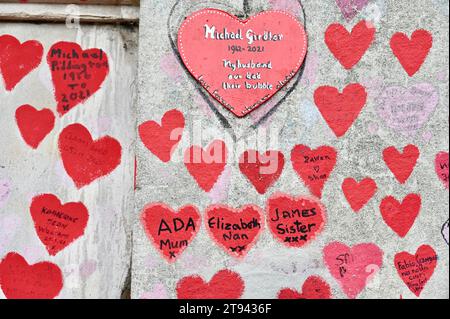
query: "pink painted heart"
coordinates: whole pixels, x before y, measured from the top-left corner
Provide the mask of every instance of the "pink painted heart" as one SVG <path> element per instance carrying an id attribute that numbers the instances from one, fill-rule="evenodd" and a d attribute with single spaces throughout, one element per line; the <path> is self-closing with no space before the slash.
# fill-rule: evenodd
<path id="1" fill-rule="evenodd" d="M 368 4 L 369 0 L 336 0 L 336 3 L 344 17 L 348 22 L 352 20 L 364 7 Z"/>
<path id="2" fill-rule="evenodd" d="M 435 162 L 435 170 L 438 177 L 442 182 L 447 189 L 449 188 L 449 153 L 447 152 L 440 152 L 436 155 Z M 0 186 L 1 188 L 1 184 L 0 182 Z M 1 192 L 0 190 L 0 194 L 1 196 Z"/>
<path id="3" fill-rule="evenodd" d="M 352 299 L 356 298 L 361 291 L 365 288 L 369 280 L 373 277 L 375 269 L 379 269 L 382 265 L 383 253 L 381 249 L 375 244 L 369 243 L 358 244 L 351 247 L 339 242 L 332 242 L 325 247 L 323 251 L 324 262 L 333 277 L 337 280 L 345 294 Z"/>
<path id="4" fill-rule="evenodd" d="M 376 100 L 376 109 L 378 116 L 382 119 L 385 124 L 396 132 L 406 137 L 412 137 L 419 131 L 428 120 L 430 116 L 434 111 L 439 101 L 439 95 L 437 89 L 429 83 L 420 83 L 407 88 L 396 86 L 387 87 Z"/>
<path id="5" fill-rule="evenodd" d="M 237 116 L 242 117 L 254 110 L 267 101 L 273 96 L 293 78 L 303 63 L 306 54 L 307 44 L 307 37 L 303 26 L 294 16 L 282 11 L 264 11 L 246 20 L 240 20 L 236 17 L 223 11 L 212 9 L 203 9 L 192 14 L 184 20 L 178 32 L 178 49 L 184 64 L 190 73 L 212 97 Z"/>

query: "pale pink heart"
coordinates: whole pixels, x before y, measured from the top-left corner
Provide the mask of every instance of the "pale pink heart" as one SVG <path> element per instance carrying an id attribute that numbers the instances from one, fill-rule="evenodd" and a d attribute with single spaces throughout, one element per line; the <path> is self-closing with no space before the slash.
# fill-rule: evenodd
<path id="1" fill-rule="evenodd" d="M 435 170 L 438 177 L 447 189 L 449 188 L 449 153 L 447 152 L 441 152 L 436 155 L 435 162 Z"/>
<path id="2" fill-rule="evenodd" d="M 384 90 L 376 100 L 376 111 L 385 124 L 396 132 L 406 137 L 413 137 L 423 126 L 428 120 L 430 116 L 434 111 L 439 101 L 439 94 L 435 87 L 427 83 L 421 83 L 407 88 L 396 86 L 389 87 Z"/>
<path id="3" fill-rule="evenodd" d="M 276 10 L 285 11 L 298 16 L 302 13 L 302 9 L 300 3 L 301 2 L 290 0 L 269 0 L 270 5 L 273 10 Z"/>
<path id="4" fill-rule="evenodd" d="M 10 195 L 11 191 L 11 186 L 9 180 L 3 179 L 4 180 L 0 180 L 0 209 L 4 207 Z"/>
<path id="5" fill-rule="evenodd" d="M 336 0 L 336 3 L 344 17 L 348 22 L 352 20 L 368 3 L 370 1 L 366 0 Z"/>
<path id="6" fill-rule="evenodd" d="M 80 265 L 79 269 L 80 277 L 84 279 L 86 279 L 88 278 L 96 271 L 97 267 L 97 262 L 94 260 L 87 260 Z"/>
<path id="7" fill-rule="evenodd" d="M 156 283 L 151 291 L 145 292 L 141 295 L 141 299 L 168 299 L 168 295 L 167 290 L 164 285 L 160 283 Z"/>
<path id="8" fill-rule="evenodd" d="M 332 242 L 325 247 L 323 251 L 324 262 L 333 277 L 337 280 L 345 294 L 352 299 L 356 298 L 360 292 L 364 289 L 370 280 L 375 274 L 374 272 L 380 269 L 382 265 L 383 253 L 379 247 L 371 243 L 364 243 L 355 245 L 351 247 L 339 242 Z"/>
<path id="9" fill-rule="evenodd" d="M 173 81 L 177 83 L 180 83 L 183 77 L 184 72 L 181 67 L 174 54 L 170 53 L 168 53 L 161 58 L 160 63 L 160 67 L 163 72 Z"/>

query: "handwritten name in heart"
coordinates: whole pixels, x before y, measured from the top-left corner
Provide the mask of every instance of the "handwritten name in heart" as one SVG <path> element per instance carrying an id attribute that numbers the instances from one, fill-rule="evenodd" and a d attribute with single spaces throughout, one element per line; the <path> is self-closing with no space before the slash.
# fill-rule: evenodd
<path id="1" fill-rule="evenodd" d="M 286 194 L 276 193 L 268 199 L 266 208 L 267 214 L 267 223 L 271 232 L 276 239 L 288 247 L 301 247 L 312 241 L 322 231 L 326 221 L 326 216 L 325 207 L 316 199 L 303 196 L 295 197 Z"/>
<path id="2" fill-rule="evenodd" d="M 264 11 L 245 20 L 241 20 L 223 11 L 214 9 L 203 9 L 192 14 L 185 19 L 178 31 L 178 47 L 183 63 L 191 74 L 213 98 L 238 117 L 242 117 L 254 110 L 271 98 L 295 76 L 303 63 L 307 48 L 307 38 L 304 28 L 294 16 L 282 11 Z"/>
<path id="3" fill-rule="evenodd" d="M 182 207 L 176 212 L 166 205 L 162 203 L 153 203 L 145 206 L 141 214 L 141 222 L 149 239 L 150 239 L 156 248 L 168 262 L 175 262 L 182 253 L 190 244 L 198 232 L 201 224 L 201 217 L 199 212 L 196 207 L 190 205 Z"/>
<path id="4" fill-rule="evenodd" d="M 102 84 L 109 72 L 109 67 L 108 58 L 105 52 L 101 49 L 96 48 L 83 50 L 77 43 L 60 41 L 54 44 L 49 50 L 47 56 L 47 62 L 49 66 L 54 87 L 54 93 L 57 104 L 57 110 L 60 116 L 65 114 L 79 104 L 84 102 L 100 89 Z"/>
<path id="5" fill-rule="evenodd" d="M 437 264 L 438 256 L 432 247 L 428 245 L 423 245 L 419 247 L 414 255 L 404 252 L 397 253 L 394 258 L 394 264 L 400 277 L 410 290 L 414 294 L 419 297 L 425 287 L 425 286 L 433 274 Z"/>
<path id="6" fill-rule="evenodd" d="M 435 160 L 435 170 L 438 177 L 443 184 L 445 188 L 449 189 L 449 153 L 447 152 L 440 152 L 436 155 Z"/>
<path id="7" fill-rule="evenodd" d="M 67 203 L 63 205 L 55 195 L 51 194 L 43 194 L 34 197 L 30 206 L 30 211 L 34 224 L 37 235 L 46 248 L 50 255 L 54 256 L 84 234 L 89 217 L 88 211 L 84 204 L 80 202 Z"/>
<path id="8" fill-rule="evenodd" d="M 229 254 L 234 257 L 239 258 L 244 257 L 255 243 L 261 232 L 264 226 L 264 215 L 260 208 L 253 205 L 249 205 L 236 209 L 231 208 L 224 205 L 214 205 L 206 208 L 206 217 L 205 224 L 210 235 L 216 242 L 220 246 Z"/>

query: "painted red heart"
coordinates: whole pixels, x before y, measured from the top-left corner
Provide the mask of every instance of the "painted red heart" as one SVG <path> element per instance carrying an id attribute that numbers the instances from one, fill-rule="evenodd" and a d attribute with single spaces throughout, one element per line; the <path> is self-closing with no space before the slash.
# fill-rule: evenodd
<path id="1" fill-rule="evenodd" d="M 325 207 L 316 199 L 304 196 L 294 197 L 286 194 L 276 193 L 268 199 L 266 207 L 267 217 L 267 223 L 271 232 L 276 239 L 288 247 L 302 247 L 316 238 L 322 231 L 326 221 L 326 214 Z"/>
<path id="2" fill-rule="evenodd" d="M 435 160 L 435 170 L 438 177 L 442 182 L 444 186 L 448 189 L 449 187 L 449 153 L 447 152 L 440 152 L 436 155 Z"/>
<path id="3" fill-rule="evenodd" d="M 180 208 L 178 212 L 173 211 L 172 209 L 163 203 L 152 203 L 144 207 L 141 216 L 141 222 L 149 239 L 150 239 L 156 248 L 168 262 L 174 262 L 190 244 L 198 232 L 201 224 L 201 217 L 199 212 L 196 207 L 190 205 Z"/>
<path id="4" fill-rule="evenodd" d="M 367 100 L 367 93 L 365 89 L 362 85 L 357 83 L 353 84 L 350 84 L 345 87 L 341 94 L 336 87 L 324 86 L 317 88 L 314 94 L 314 101 L 323 117 L 337 137 L 343 137 L 359 115 Z"/>
<path id="5" fill-rule="evenodd" d="M 58 296 L 63 286 L 63 276 L 59 267 L 53 263 L 47 262 L 40 262 L 30 266 L 25 259 L 20 255 L 11 251 L 3 259 L 0 263 L 0 286 L 7 299 L 52 299 Z"/>
<path id="6" fill-rule="evenodd" d="M 38 67 L 41 62 L 43 53 L 43 48 L 41 43 L 35 40 L 27 41 L 21 44 L 13 35 L 2 35 L 0 38 L 0 72 L 4 80 L 6 90 L 10 91 L 28 74 L 37 67 Z"/>
<path id="7" fill-rule="evenodd" d="M 401 252 L 396 254 L 394 258 L 394 263 L 400 277 L 410 290 L 412 292 L 418 297 L 419 297 L 425 286 L 433 274 L 437 264 L 438 256 L 432 247 L 428 245 L 422 245 L 416 251 L 415 255 L 412 255 L 407 252 Z"/>
<path id="8" fill-rule="evenodd" d="M 303 63 L 307 48 L 307 38 L 304 28 L 296 18 L 285 12 L 279 11 L 264 11 L 246 20 L 240 20 L 236 17 L 223 11 L 212 9 L 204 9 L 194 13 L 185 19 L 178 31 L 178 47 L 183 63 L 191 74 L 212 97 L 237 116 L 242 117 L 254 110 L 267 101 L 294 77 Z"/>
<path id="9" fill-rule="evenodd" d="M 64 167 L 67 173 L 73 180 L 77 188 L 81 188 L 97 179 L 110 173 L 121 163 L 121 146 L 119 142 L 110 136 L 105 136 L 93 142 L 90 132 L 82 125 L 78 124 L 72 124 L 63 129 L 59 137 L 58 143 L 60 152 Z"/>
<path id="10" fill-rule="evenodd" d="M 54 256 L 84 234 L 89 217 L 88 211 L 84 204 L 80 202 L 73 202 L 62 205 L 59 199 L 54 194 L 43 194 L 34 197 L 30 206 L 30 211 L 34 224 L 37 235 L 46 248 L 50 255 Z"/>
<path id="11" fill-rule="evenodd" d="M 185 124 L 185 120 L 183 114 L 179 111 L 175 109 L 166 112 L 161 119 L 161 125 L 156 122 L 151 120 L 143 123 L 138 128 L 140 137 L 145 146 L 156 156 L 163 162 L 169 162 L 172 154 L 180 141 Z"/>
<path id="12" fill-rule="evenodd" d="M 383 262 L 383 251 L 377 245 L 370 243 L 364 243 L 355 245 L 351 247 L 339 242 L 331 242 L 323 250 L 323 254 L 324 262 L 333 277 L 337 280 L 345 294 L 352 299 L 356 298 L 380 269 Z"/>
<path id="13" fill-rule="evenodd" d="M 205 226 L 213 240 L 230 255 L 237 258 L 244 257 L 256 242 L 264 226 L 264 215 L 260 208 L 254 205 L 247 205 L 238 209 L 234 209 L 224 205 L 211 205 L 206 210 L 206 215 Z"/>
<path id="14" fill-rule="evenodd" d="M 419 157 L 420 153 L 419 149 L 414 145 L 407 145 L 403 150 L 402 154 L 393 146 L 386 148 L 383 152 L 383 158 L 386 164 L 396 178 L 401 184 L 405 183 L 412 173 Z"/>
<path id="15" fill-rule="evenodd" d="M 337 158 L 337 152 L 332 146 L 322 146 L 312 150 L 307 146 L 303 145 L 296 145 L 291 152 L 291 160 L 293 168 L 297 174 L 304 182 L 314 196 L 321 198 L 323 188 L 336 164 Z"/>
<path id="16" fill-rule="evenodd" d="M 54 44 L 49 50 L 47 56 L 47 62 L 50 68 L 54 89 L 54 95 L 57 102 L 57 110 L 60 116 L 64 115 L 77 105 L 84 102 L 100 89 L 102 84 L 109 72 L 108 58 L 105 52 L 101 49 L 96 48 L 83 50 L 77 43 L 61 41 Z"/>
<path id="17" fill-rule="evenodd" d="M 377 186 L 375 181 L 370 178 L 366 178 L 358 182 L 352 178 L 346 178 L 342 184 L 342 188 L 343 192 L 353 211 L 357 212 L 363 208 L 370 200 L 373 197 L 377 190 Z"/>
<path id="18" fill-rule="evenodd" d="M 241 156 L 239 162 L 239 167 L 241 171 L 253 185 L 259 194 L 264 194 L 270 186 L 272 186 L 277 181 L 281 174 L 284 166 L 284 156 L 282 152 L 278 151 L 267 151 L 262 154 L 255 150 L 246 150 Z"/>
<path id="19" fill-rule="evenodd" d="M 239 274 L 226 269 L 218 272 L 213 276 L 209 282 L 205 282 L 201 277 L 196 275 L 185 277 L 178 282 L 176 289 L 178 299 L 239 299 L 243 294 L 245 286 L 244 282 Z"/>
<path id="20" fill-rule="evenodd" d="M 414 223 L 420 211 L 421 205 L 421 199 L 420 195 L 416 194 L 408 194 L 403 200 L 400 204 L 394 197 L 390 196 L 386 197 L 381 201 L 380 205 L 380 209 L 383 219 L 390 228 L 401 237 L 405 237 Z"/>
<path id="21" fill-rule="evenodd" d="M 209 192 L 217 181 L 219 177 L 223 172 L 225 168 L 227 159 L 227 149 L 225 143 L 220 140 L 213 140 L 205 150 L 200 146 L 194 145 L 186 149 L 184 156 L 184 162 L 187 169 L 191 176 L 195 179 L 198 184 L 205 192 Z"/>
<path id="22" fill-rule="evenodd" d="M 368 21 L 362 20 L 352 28 L 351 34 L 348 32 L 345 27 L 338 23 L 331 24 L 327 29 L 325 33 L 325 42 L 332 53 L 345 69 L 349 70 L 360 61 L 363 56 L 374 40 L 375 34 L 375 26 Z"/>
<path id="23" fill-rule="evenodd" d="M 20 133 L 26 144 L 35 149 L 36 149 L 44 138 L 53 130 L 55 121 L 55 117 L 53 113 L 50 109 L 43 109 L 39 111 L 33 107 L 26 104 L 21 106 L 17 109 L 15 114 L 16 122 L 18 126 Z"/>
<path id="24" fill-rule="evenodd" d="M 331 289 L 327 282 L 322 279 L 321 277 L 317 276 L 310 276 L 304 281 L 302 288 L 302 292 L 300 293 L 292 289 L 282 289 L 278 294 L 278 299 L 331 299 L 332 295 L 331 293 Z"/>
<path id="25" fill-rule="evenodd" d="M 410 40 L 406 34 L 399 32 L 393 35 L 390 41 L 390 47 L 402 66 L 411 78 L 419 69 L 420 69 L 426 58 L 432 46 L 433 40 L 432 36 L 427 30 L 417 30 L 412 33 Z"/>

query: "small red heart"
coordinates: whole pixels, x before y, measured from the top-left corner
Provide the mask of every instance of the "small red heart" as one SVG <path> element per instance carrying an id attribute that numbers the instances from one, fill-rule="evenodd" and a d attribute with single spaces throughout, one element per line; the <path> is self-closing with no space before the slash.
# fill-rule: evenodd
<path id="1" fill-rule="evenodd" d="M 207 283 L 199 276 L 196 275 L 185 277 L 178 282 L 176 289 L 178 299 L 239 299 L 243 294 L 245 286 L 243 281 L 239 274 L 236 273 L 229 270 L 221 270 L 214 275 L 211 280 Z"/>
<path id="2" fill-rule="evenodd" d="M 349 70 L 358 63 L 372 43 L 375 35 L 375 27 L 369 21 L 362 20 L 352 28 L 351 34 L 348 32 L 345 27 L 338 23 L 331 24 L 327 29 L 325 33 L 325 42 L 332 53 L 345 69 Z"/>
<path id="3" fill-rule="evenodd" d="M 141 216 L 141 222 L 149 239 L 150 239 L 156 248 L 168 262 L 174 262 L 189 245 L 198 232 L 201 224 L 201 217 L 199 212 L 196 207 L 190 205 L 180 208 L 178 213 L 174 211 L 169 207 L 162 203 L 153 203 L 144 207 Z"/>
<path id="4" fill-rule="evenodd" d="M 55 117 L 52 111 L 48 109 L 43 109 L 39 111 L 33 107 L 26 104 L 19 107 L 16 111 L 15 116 L 18 127 L 22 137 L 27 144 L 34 149 L 36 149 L 44 138 L 53 130 L 55 121 Z"/>
<path id="5" fill-rule="evenodd" d="M 331 294 L 331 289 L 327 282 L 322 279 L 321 277 L 317 276 L 310 276 L 304 281 L 302 288 L 302 294 L 292 289 L 283 289 L 279 291 L 278 295 L 278 299 L 331 299 L 332 295 Z"/>
<path id="6" fill-rule="evenodd" d="M 400 277 L 410 290 L 412 292 L 418 297 L 419 297 L 425 286 L 433 274 L 437 264 L 438 256 L 432 247 L 428 245 L 421 245 L 416 252 L 414 256 L 404 251 L 396 254 L 394 258 L 394 263 Z"/>
<path id="7" fill-rule="evenodd" d="M 365 206 L 374 195 L 377 190 L 377 186 L 374 180 L 370 178 L 366 178 L 358 182 L 352 178 L 346 178 L 342 184 L 342 188 L 343 192 L 353 211 L 358 212 L 361 208 Z"/>
<path id="8" fill-rule="evenodd" d="M 414 145 L 408 145 L 403 149 L 403 153 L 401 153 L 393 146 L 386 148 L 383 152 L 383 158 L 386 164 L 400 183 L 403 185 L 410 176 L 413 171 L 419 157 L 420 153 L 419 149 Z"/>
<path id="9" fill-rule="evenodd" d="M 0 70 L 4 80 L 6 90 L 11 91 L 21 80 L 41 63 L 43 52 L 43 48 L 41 43 L 35 40 L 27 41 L 21 44 L 13 35 L 2 35 L 0 38 Z"/>
<path id="10" fill-rule="evenodd" d="M 179 111 L 175 109 L 166 112 L 163 116 L 160 125 L 156 122 L 151 120 L 143 123 L 138 128 L 140 137 L 145 146 L 156 156 L 163 162 L 169 162 L 172 154 L 182 137 L 182 133 L 185 125 L 185 120 L 183 114 Z"/>
<path id="11" fill-rule="evenodd" d="M 390 46 L 394 54 L 410 77 L 411 77 L 420 69 L 426 58 L 432 46 L 433 40 L 432 36 L 427 30 L 417 30 L 412 33 L 410 40 L 406 34 L 399 32 L 393 35 L 390 41 Z"/>
<path id="12" fill-rule="evenodd" d="M 297 174 L 304 182 L 314 196 L 321 198 L 323 188 L 336 164 L 337 158 L 337 152 L 333 147 L 327 146 L 322 146 L 316 149 L 312 150 L 307 146 L 303 145 L 296 145 L 291 152 L 291 160 L 293 167 Z"/>
<path id="13" fill-rule="evenodd" d="M 387 225 L 396 233 L 402 238 L 406 236 L 412 226 L 420 211 L 421 205 L 421 199 L 420 195 L 414 194 L 408 194 L 403 200 L 400 204 L 394 197 L 390 196 L 386 197 L 381 201 L 380 206 L 380 210 L 383 218 Z"/>
<path id="14" fill-rule="evenodd" d="M 274 237 L 283 244 L 289 247 L 301 247 L 315 239 L 318 234 L 322 231 L 326 221 L 325 207 L 316 199 L 303 196 L 295 197 L 285 194 L 279 193 L 275 193 L 272 197 L 268 199 L 266 208 L 267 216 L 267 222 Z"/>
<path id="15" fill-rule="evenodd" d="M 47 62 L 50 68 L 54 89 L 54 95 L 57 102 L 57 110 L 60 116 L 64 115 L 77 105 L 84 102 L 96 92 L 99 90 L 109 72 L 108 58 L 105 52 L 101 49 L 96 48 L 83 50 L 77 43 L 61 41 L 54 44 L 49 50 L 47 56 Z"/>
<path id="16" fill-rule="evenodd" d="M 267 151 L 262 154 L 255 150 L 246 150 L 241 156 L 239 162 L 239 167 L 241 171 L 253 185 L 259 194 L 264 194 L 268 188 L 276 182 L 281 175 L 284 165 L 284 156 L 282 152 L 278 151 Z"/>
<path id="17" fill-rule="evenodd" d="M 53 263 L 47 262 L 40 262 L 30 266 L 25 259 L 20 255 L 11 251 L 3 259 L 0 263 L 0 286 L 7 299 L 53 299 L 59 294 L 63 286 L 63 276 L 59 267 Z"/>
<path id="18" fill-rule="evenodd" d="M 352 125 L 360 113 L 366 102 L 367 98 L 367 93 L 365 89 L 362 85 L 357 83 L 353 84 L 350 84 L 345 87 L 341 94 L 336 87 L 324 86 L 317 88 L 314 94 L 314 101 L 323 117 L 329 126 L 333 131 L 337 137 L 342 137 Z"/>
<path id="19" fill-rule="evenodd" d="M 81 188 L 97 179 L 110 173 L 121 163 L 121 146 L 119 142 L 110 136 L 105 136 L 93 142 L 90 132 L 82 125 L 77 123 L 68 126 L 64 128 L 59 137 L 58 143 L 64 167 L 67 173 L 73 180 L 77 188 Z"/>
<path id="20" fill-rule="evenodd" d="M 49 194 L 43 194 L 34 197 L 30 206 L 30 211 L 38 237 L 45 246 L 50 255 L 54 256 L 77 239 L 83 235 L 89 218 L 88 210 L 83 203 L 79 202 L 66 203 L 63 206 L 60 201 L 55 195 Z"/>
<path id="21" fill-rule="evenodd" d="M 219 177 L 223 172 L 225 168 L 227 159 L 227 149 L 225 143 L 220 140 L 213 140 L 205 150 L 200 146 L 194 145 L 186 149 L 184 156 L 184 162 L 187 169 L 191 176 L 195 179 L 198 184 L 205 192 L 209 192 L 217 181 Z"/>
<path id="22" fill-rule="evenodd" d="M 210 235 L 220 247 L 221 247 L 231 256 L 239 258 L 244 257 L 256 242 L 264 226 L 264 215 L 259 207 L 252 205 L 244 206 L 238 209 L 234 209 L 223 205 L 212 205 L 206 209 L 206 216 L 205 225 Z"/>

